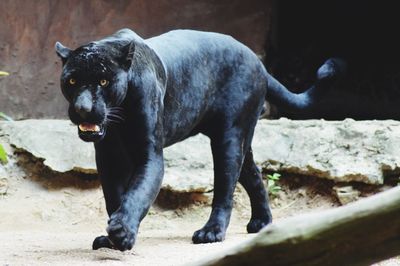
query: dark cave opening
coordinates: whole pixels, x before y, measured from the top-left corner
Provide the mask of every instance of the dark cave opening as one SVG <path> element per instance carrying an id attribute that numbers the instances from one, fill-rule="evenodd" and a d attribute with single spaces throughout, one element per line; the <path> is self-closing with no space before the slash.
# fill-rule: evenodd
<path id="1" fill-rule="evenodd" d="M 400 42 L 397 34 L 400 30 L 400 17 L 395 1 L 353 0 L 334 0 L 330 1 L 308 0 L 299 1 L 291 0 L 278 0 L 276 4 L 276 10 L 273 21 L 273 33 L 266 46 L 267 60 L 266 64 L 269 71 L 290 90 L 296 92 L 302 92 L 309 88 L 315 82 L 317 69 L 329 58 L 341 58 L 347 63 L 346 78 L 335 87 L 336 93 L 330 94 L 331 99 L 325 102 L 326 106 L 333 103 L 332 97 L 349 97 L 353 100 L 345 100 L 337 103 L 342 109 L 324 114 L 323 110 L 314 118 L 339 118 L 352 117 L 358 119 L 370 119 L 391 118 L 395 119 L 400 116 L 400 111 L 394 110 L 394 104 L 400 94 Z M 348 106 L 353 101 L 359 101 L 357 108 Z"/>

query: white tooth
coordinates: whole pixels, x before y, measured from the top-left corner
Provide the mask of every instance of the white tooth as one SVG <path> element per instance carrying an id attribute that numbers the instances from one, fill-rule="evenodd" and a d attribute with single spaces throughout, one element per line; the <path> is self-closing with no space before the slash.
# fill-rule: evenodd
<path id="1" fill-rule="evenodd" d="M 100 127 L 97 125 L 95 125 L 94 131 L 99 132 L 100 131 Z"/>
<path id="2" fill-rule="evenodd" d="M 83 125 L 81 124 L 80 123 L 79 128 L 81 131 L 85 131 L 85 129 Z"/>

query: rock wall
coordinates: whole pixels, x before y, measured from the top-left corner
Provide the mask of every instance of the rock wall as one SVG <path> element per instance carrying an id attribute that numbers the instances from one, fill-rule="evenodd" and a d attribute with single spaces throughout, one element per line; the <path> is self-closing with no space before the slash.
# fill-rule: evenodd
<path id="1" fill-rule="evenodd" d="M 262 53 L 266 37 L 269 31 L 269 23 L 272 6 L 272 0 L 250 0 L 246 1 L 234 0 L 222 0 L 218 1 L 206 0 L 191 1 L 187 0 L 161 0 L 157 1 L 135 0 L 120 0 L 116 1 L 96 0 L 65 0 L 61 1 L 43 0 L 32 1 L 20 0 L 1 0 L 0 5 L 0 70 L 11 72 L 9 77 L 0 77 L 0 111 L 4 112 L 16 119 L 25 118 L 57 118 L 66 117 L 66 103 L 60 92 L 58 79 L 61 68 L 60 63 L 54 52 L 54 43 L 58 40 L 71 47 L 76 47 L 81 44 L 100 38 L 124 27 L 133 28 L 140 36 L 147 37 L 156 35 L 172 29 L 183 28 L 222 32 L 233 36 L 249 46 L 258 53 Z"/>

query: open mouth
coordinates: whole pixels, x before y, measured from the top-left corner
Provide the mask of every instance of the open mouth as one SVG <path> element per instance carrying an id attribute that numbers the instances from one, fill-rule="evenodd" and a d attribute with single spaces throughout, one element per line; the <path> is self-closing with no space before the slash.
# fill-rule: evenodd
<path id="1" fill-rule="evenodd" d="M 78 125 L 78 133 L 80 138 L 85 141 L 90 142 L 95 142 L 101 140 L 104 136 L 105 131 L 105 127 L 104 126 L 100 124 L 82 123 Z"/>

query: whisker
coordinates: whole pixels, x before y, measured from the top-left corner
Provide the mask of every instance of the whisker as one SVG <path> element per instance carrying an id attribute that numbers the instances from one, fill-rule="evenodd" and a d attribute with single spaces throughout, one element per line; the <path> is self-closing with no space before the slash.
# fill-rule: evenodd
<path id="1" fill-rule="evenodd" d="M 112 118 L 107 117 L 105 122 L 107 123 L 111 123 L 118 124 L 124 121 L 122 120 L 116 120 Z"/>
<path id="2" fill-rule="evenodd" d="M 109 108 L 108 109 L 108 110 L 113 111 L 121 111 L 125 110 L 121 107 L 111 107 Z"/>
<path id="3" fill-rule="evenodd" d="M 123 117 L 118 116 L 109 114 L 106 118 L 111 121 L 122 122 L 125 120 Z"/>
<path id="4" fill-rule="evenodd" d="M 111 115 L 124 117 L 123 116 L 125 115 L 122 113 L 112 112 L 108 112 L 107 115 Z"/>
<path id="5" fill-rule="evenodd" d="M 112 113 L 121 114 L 123 113 L 124 109 L 120 107 L 110 107 L 106 109 L 108 113 Z"/>
<path id="6" fill-rule="evenodd" d="M 125 118 L 123 116 L 115 114 L 110 113 L 106 116 L 109 117 L 115 118 L 123 120 Z"/>
<path id="7" fill-rule="evenodd" d="M 123 115 L 123 112 L 115 111 L 109 111 L 106 113 L 111 114 Z"/>
<path id="8" fill-rule="evenodd" d="M 111 123 L 118 124 L 123 122 L 125 120 L 123 111 L 125 110 L 121 107 L 108 107 L 106 110 L 106 123 Z"/>

